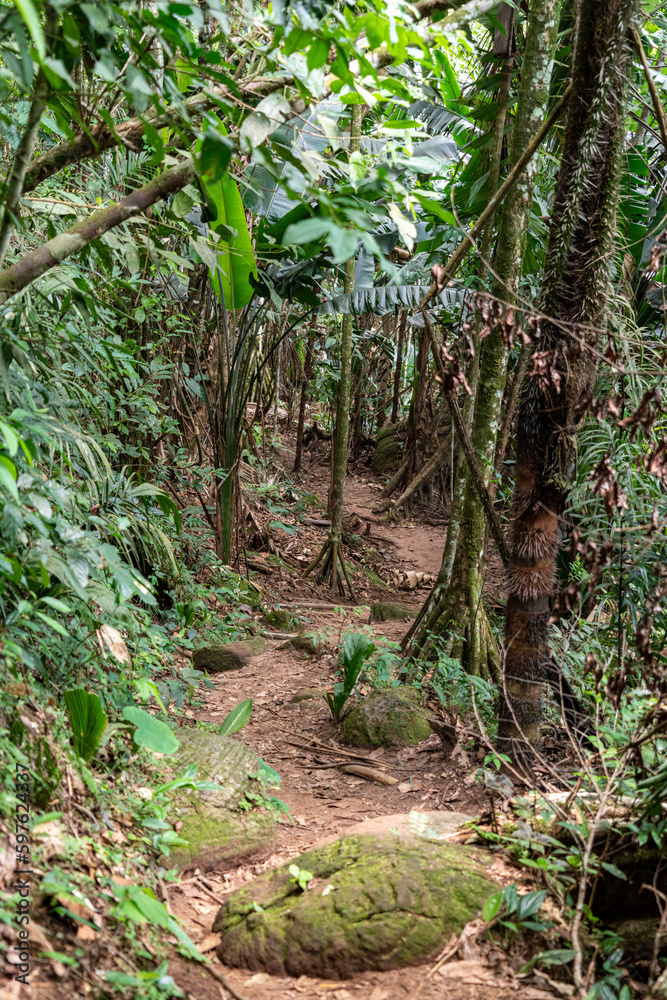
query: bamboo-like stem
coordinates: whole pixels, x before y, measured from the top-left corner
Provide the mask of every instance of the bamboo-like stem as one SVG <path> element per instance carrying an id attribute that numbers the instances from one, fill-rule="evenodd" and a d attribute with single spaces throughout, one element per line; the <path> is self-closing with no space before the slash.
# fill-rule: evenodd
<path id="1" fill-rule="evenodd" d="M 639 33 L 635 26 L 631 26 L 630 31 L 634 44 L 641 61 L 659 128 L 661 139 L 666 152 L 667 150 L 667 118 L 658 94 L 655 82 L 652 75 L 651 68 L 648 62 Z"/>
<path id="2" fill-rule="evenodd" d="M 25 128 L 15 152 L 11 170 L 4 184 L 4 203 L 0 228 L 0 266 L 2 265 L 17 218 L 20 197 L 23 193 L 26 176 L 37 139 L 42 115 L 45 110 L 49 87 L 45 72 L 40 68 L 36 77 Z M 45 32 L 47 38 L 52 39 L 57 29 L 58 15 L 51 6 L 47 5 Z"/>
<path id="3" fill-rule="evenodd" d="M 315 327 L 311 326 L 308 336 L 305 357 L 300 400 L 296 439 L 296 443 L 294 467 L 294 473 L 298 474 L 301 470 L 305 416 L 309 382 L 312 376 L 312 370 L 313 352 L 315 336 Z"/>
<path id="4" fill-rule="evenodd" d="M 500 174 L 500 167 L 508 102 L 514 59 L 511 55 L 503 61 L 502 67 L 501 82 L 498 94 L 496 120 L 494 124 L 494 138 L 491 159 L 488 184 L 489 200 L 497 193 Z M 482 241 L 481 254 L 480 277 L 485 278 L 489 269 L 486 262 L 489 259 L 495 213 L 489 217 L 485 227 Z"/>

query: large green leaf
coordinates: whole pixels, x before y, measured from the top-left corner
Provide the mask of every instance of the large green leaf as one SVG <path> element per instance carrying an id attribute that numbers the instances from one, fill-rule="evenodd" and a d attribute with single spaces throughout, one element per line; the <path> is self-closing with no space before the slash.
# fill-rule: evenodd
<path id="1" fill-rule="evenodd" d="M 148 712 L 135 706 L 126 706 L 122 713 L 126 720 L 136 727 L 133 738 L 135 744 L 153 751 L 170 755 L 174 753 L 180 745 L 178 740 L 166 724 L 157 719 Z"/>
<path id="2" fill-rule="evenodd" d="M 77 755 L 85 761 L 89 761 L 95 753 L 107 725 L 107 717 L 103 710 L 99 696 L 95 694 L 91 694 L 82 689 L 71 689 L 63 692 L 72 730 L 74 748 Z"/>
<path id="3" fill-rule="evenodd" d="M 373 287 L 362 287 L 353 292 L 335 295 L 321 303 L 316 311 L 320 314 L 373 314 L 378 316 L 392 313 L 397 309 L 411 309 L 418 306 L 428 290 L 428 285 L 385 285 Z M 461 301 L 463 294 L 462 290 L 445 288 L 437 297 L 444 306 L 452 307 L 456 302 Z"/>
<path id="4" fill-rule="evenodd" d="M 257 268 L 250 235 L 247 226 L 245 212 L 237 183 L 226 173 L 215 180 L 208 179 L 205 175 L 199 179 L 209 208 L 214 211 L 216 218 L 210 224 L 211 231 L 221 237 L 217 245 L 217 265 L 209 268 L 212 287 L 227 310 L 241 309 L 250 302 L 254 291 L 249 276 L 257 277 Z M 202 143 L 198 141 L 195 150 L 200 153 Z"/>
<path id="5" fill-rule="evenodd" d="M 223 721 L 218 730 L 219 734 L 228 736 L 241 730 L 249 720 L 251 715 L 253 705 L 252 698 L 247 698 L 233 708 Z"/>

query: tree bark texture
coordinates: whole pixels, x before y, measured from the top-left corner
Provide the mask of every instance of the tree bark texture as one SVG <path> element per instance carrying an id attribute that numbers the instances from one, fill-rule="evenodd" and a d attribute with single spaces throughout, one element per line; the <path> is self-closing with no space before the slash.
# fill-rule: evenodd
<path id="1" fill-rule="evenodd" d="M 537 739 L 541 719 L 543 689 L 549 661 L 548 636 L 549 606 L 556 579 L 556 558 L 560 541 L 559 518 L 563 511 L 575 455 L 577 429 L 582 419 L 576 406 L 592 387 L 597 367 L 596 350 L 598 331 L 605 321 L 620 175 L 620 159 L 625 138 L 624 122 L 626 85 L 632 67 L 628 33 L 636 14 L 636 0 L 582 0 L 574 52 L 572 93 L 565 128 L 564 148 L 556 190 L 542 294 L 542 309 L 551 319 L 543 323 L 539 349 L 548 352 L 562 380 L 527 378 L 519 406 L 513 516 L 509 536 L 511 557 L 508 575 L 508 599 L 505 624 L 504 693 L 499 706 L 499 743 L 508 747 L 522 734 L 530 740 Z"/>
<path id="2" fill-rule="evenodd" d="M 396 353 L 396 360 L 394 376 L 393 390 L 392 409 L 390 423 L 395 424 L 398 419 L 403 362 L 404 345 L 407 319 L 407 311 L 401 312 L 398 327 L 398 337 Z"/>

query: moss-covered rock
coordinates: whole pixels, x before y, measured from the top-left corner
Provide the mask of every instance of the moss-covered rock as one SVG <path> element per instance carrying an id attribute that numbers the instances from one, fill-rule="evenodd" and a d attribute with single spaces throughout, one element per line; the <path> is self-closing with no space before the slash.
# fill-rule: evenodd
<path id="1" fill-rule="evenodd" d="M 302 635 L 294 636 L 290 641 L 290 645 L 296 650 L 311 655 L 320 655 L 329 650 L 328 642 L 320 637 L 317 642 L 312 635 Z"/>
<path id="2" fill-rule="evenodd" d="M 240 741 L 197 729 L 181 729 L 179 733 L 180 745 L 176 758 L 176 773 L 181 774 L 190 765 L 197 766 L 197 780 L 215 781 L 219 788 L 201 791 L 181 789 L 174 794 L 169 811 L 170 820 L 182 820 L 180 835 L 189 845 L 172 849 L 166 862 L 169 867 L 187 868 L 196 865 L 207 869 L 252 852 L 270 841 L 275 834 L 275 817 L 255 806 L 264 789 L 258 776 L 262 765 L 259 757 Z"/>
<path id="3" fill-rule="evenodd" d="M 276 608 L 267 612 L 263 617 L 263 622 L 275 628 L 279 628 L 296 627 L 300 629 L 302 627 L 289 611 L 280 608 Z"/>
<path id="4" fill-rule="evenodd" d="M 363 571 L 368 580 L 376 586 L 386 590 L 390 589 L 385 581 L 373 570 L 368 566 L 364 566 Z"/>
<path id="5" fill-rule="evenodd" d="M 322 699 L 324 695 L 324 689 L 320 688 L 300 688 L 295 692 L 290 700 L 293 703 L 299 703 L 305 701 Z"/>
<path id="6" fill-rule="evenodd" d="M 393 434 L 388 434 L 378 439 L 373 458 L 373 469 L 380 472 L 394 467 L 398 465 L 402 454 L 402 445 Z"/>
<path id="7" fill-rule="evenodd" d="M 417 618 L 418 610 L 400 602 L 396 603 L 386 602 L 378 602 L 371 605 L 370 610 L 370 622 L 381 622 L 389 620 L 405 620 Z"/>
<path id="8" fill-rule="evenodd" d="M 484 874 L 491 858 L 482 851 L 455 844 L 432 843 L 415 836 L 399 836 L 389 833 L 378 836 L 353 836 L 313 848 L 290 862 L 315 876 L 304 893 L 294 883 L 286 865 L 262 875 L 230 896 L 218 912 L 213 928 L 223 936 L 217 954 L 226 965 L 266 971 L 274 975 L 309 976 L 340 978 L 365 970 L 386 970 L 420 962 L 438 952 L 452 933 L 458 933 L 496 887 Z"/>
<path id="9" fill-rule="evenodd" d="M 345 719 L 341 734 L 342 742 L 352 745 L 363 747 L 375 747 L 391 745 L 405 746 L 416 744 L 430 737 L 431 731 L 424 709 L 420 706 L 418 693 L 411 689 L 402 688 L 382 691 L 367 698 L 352 709 Z"/>
<path id="10" fill-rule="evenodd" d="M 193 665 L 196 669 L 205 670 L 209 672 L 218 672 L 241 669 L 251 657 L 261 654 L 266 648 L 266 641 L 261 636 L 254 636 L 250 639 L 222 644 L 214 644 L 197 648 L 193 654 Z"/>

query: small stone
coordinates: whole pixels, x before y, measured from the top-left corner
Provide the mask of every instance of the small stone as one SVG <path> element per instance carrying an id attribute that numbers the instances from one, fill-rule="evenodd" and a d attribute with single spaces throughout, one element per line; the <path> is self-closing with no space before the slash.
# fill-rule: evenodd
<path id="1" fill-rule="evenodd" d="M 418 693 L 411 688 L 398 688 L 379 692 L 367 698 L 352 709 L 344 720 L 341 735 L 342 742 L 354 746 L 366 747 L 414 745 L 430 737 L 431 731 L 425 710 L 420 706 Z"/>
<path id="2" fill-rule="evenodd" d="M 315 641 L 313 637 L 309 635 L 298 635 L 290 640 L 291 646 L 296 650 L 311 655 L 320 655 L 329 650 L 329 646 L 326 640 Z"/>
<path id="3" fill-rule="evenodd" d="M 240 669 L 245 666 L 249 659 L 264 652 L 266 648 L 266 641 L 261 636 L 254 636 L 249 639 L 221 644 L 215 644 L 201 647 L 193 652 L 193 665 L 195 669 L 205 670 L 209 672 L 219 672 Z"/>
<path id="4" fill-rule="evenodd" d="M 300 626 L 296 623 L 288 610 L 277 608 L 266 613 L 263 617 L 263 623 L 276 628 L 285 628 L 295 626 L 300 630 Z"/>

